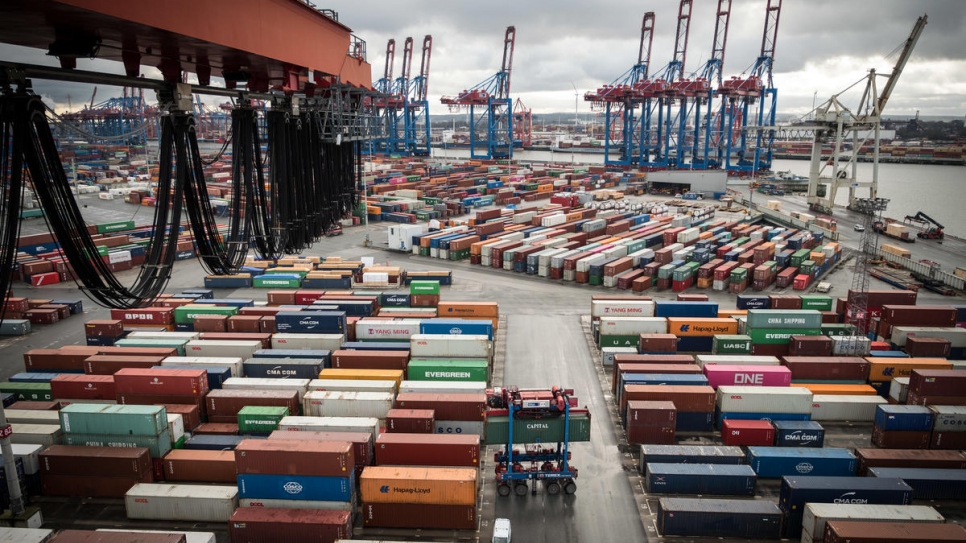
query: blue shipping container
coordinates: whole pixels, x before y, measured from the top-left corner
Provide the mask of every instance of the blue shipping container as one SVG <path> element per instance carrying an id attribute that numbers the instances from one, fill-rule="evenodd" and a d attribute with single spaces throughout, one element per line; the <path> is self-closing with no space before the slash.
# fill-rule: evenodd
<path id="1" fill-rule="evenodd" d="M 321 311 L 308 310 L 304 311 L 281 311 L 276 314 L 276 330 L 281 333 L 305 333 L 336 334 L 343 333 L 346 329 L 346 315 L 344 311 Z"/>
<path id="2" fill-rule="evenodd" d="M 753 309 L 769 309 L 771 305 L 770 297 L 766 295 L 744 294 L 738 294 L 737 297 L 736 307 L 740 310 Z"/>
<path id="3" fill-rule="evenodd" d="M 796 447 L 769 447 L 749 446 L 748 451 L 749 464 L 761 478 L 778 478 L 784 476 L 806 475 L 819 476 L 851 476 L 855 474 L 856 468 L 856 458 L 849 450 L 838 448 L 824 448 L 820 449 Z"/>
<path id="4" fill-rule="evenodd" d="M 380 305 L 387 307 L 409 307 L 411 303 L 411 299 L 409 294 L 391 294 L 383 293 L 380 299 Z"/>
<path id="5" fill-rule="evenodd" d="M 891 479 L 898 478 L 902 480 L 912 488 L 912 498 L 919 500 L 966 500 L 966 470 L 952 469 L 900 468 L 877 467 L 868 469 L 868 475 L 871 477 Z"/>
<path id="6" fill-rule="evenodd" d="M 333 477 L 288 475 L 238 474 L 239 497 L 244 498 L 284 499 L 295 500 L 330 501 L 351 501 L 354 487 L 353 482 L 354 477 Z"/>
<path id="7" fill-rule="evenodd" d="M 647 463 L 645 470 L 646 489 L 648 493 L 669 494 L 747 495 L 753 495 L 755 491 L 756 475 L 749 465 L 657 463 Z"/>
<path id="8" fill-rule="evenodd" d="M 729 500 L 689 498 L 661 498 L 658 503 L 657 520 L 657 528 L 661 535 L 719 538 L 723 537 L 760 540 L 780 539 L 781 512 L 773 502 L 762 500 Z"/>
<path id="9" fill-rule="evenodd" d="M 344 311 L 347 317 L 365 317 L 372 316 L 375 306 L 374 302 L 370 300 L 343 300 L 322 299 L 312 302 L 312 311 L 321 306 L 331 307 L 334 311 Z"/>
<path id="10" fill-rule="evenodd" d="M 318 358 L 314 359 L 302 358 L 265 358 L 261 359 L 253 358 L 243 362 L 245 377 L 260 378 L 299 379 L 317 379 L 321 370 L 327 367 L 325 359 Z"/>
<path id="11" fill-rule="evenodd" d="M 642 474 L 647 463 L 675 463 L 698 464 L 730 464 L 735 465 L 744 463 L 745 455 L 742 448 L 735 446 L 701 445 L 664 445 L 646 444 L 640 446 L 640 470 Z"/>
<path id="12" fill-rule="evenodd" d="M 193 295 L 199 298 L 210 299 L 214 298 L 214 294 L 212 290 L 204 289 L 186 289 L 181 292 L 181 294 L 189 295 Z"/>
<path id="13" fill-rule="evenodd" d="M 932 429 L 933 423 L 933 412 L 925 406 L 911 405 L 881 405 L 877 407 L 874 421 L 876 426 L 885 431 L 927 431 Z"/>
<path id="14" fill-rule="evenodd" d="M 786 515 L 782 537 L 797 538 L 801 536 L 803 515 L 806 503 L 859 504 L 882 505 L 907 505 L 911 503 L 913 492 L 910 486 L 898 478 L 850 477 L 786 476 L 782 478 L 779 499 L 779 507 Z"/>
<path id="15" fill-rule="evenodd" d="M 655 312 L 655 317 L 685 317 L 708 318 L 717 318 L 718 314 L 718 304 L 715 302 L 690 302 L 668 301 L 656 301 Z"/>
<path id="16" fill-rule="evenodd" d="M 688 432 L 709 431 L 713 429 L 714 419 L 714 412 L 682 412 L 678 411 L 676 417 L 676 424 L 675 429 L 679 432 Z"/>
<path id="17" fill-rule="evenodd" d="M 709 353 L 712 351 L 714 338 L 710 336 L 706 337 L 694 336 L 687 336 L 683 337 L 679 337 L 677 344 L 677 352 L 681 353 L 686 352 Z"/>
<path id="18" fill-rule="evenodd" d="M 903 358 L 909 358 L 909 355 L 901 351 L 892 350 L 884 351 L 878 350 L 880 351 L 870 351 L 869 357 Z"/>
<path id="19" fill-rule="evenodd" d="M 12 375 L 8 380 L 11 382 L 18 382 L 49 383 L 53 378 L 57 377 L 60 373 L 46 372 L 22 372 Z"/>
<path id="20" fill-rule="evenodd" d="M 195 450 L 214 450 L 218 451 L 227 450 L 234 450 L 237 446 L 245 437 L 238 435 L 195 435 L 185 441 L 184 448 Z"/>
<path id="21" fill-rule="evenodd" d="M 799 447 L 822 448 L 824 444 L 825 429 L 817 422 L 813 421 L 786 421 L 780 420 L 772 422 L 775 429 L 775 445 L 781 447 Z"/>
<path id="22" fill-rule="evenodd" d="M 455 335 L 486 335 L 489 340 L 493 340 L 493 326 L 492 321 L 477 319 L 451 319 L 433 318 L 420 321 L 419 334 Z"/>

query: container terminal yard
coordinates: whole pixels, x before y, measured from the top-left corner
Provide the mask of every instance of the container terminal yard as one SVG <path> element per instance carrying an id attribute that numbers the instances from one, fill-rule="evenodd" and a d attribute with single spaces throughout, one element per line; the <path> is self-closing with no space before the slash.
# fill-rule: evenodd
<path id="1" fill-rule="evenodd" d="M 190 25 L 152 7 L 35 0 L 4 5 L 0 41 L 50 51 L 60 68 L 1 62 L 5 168 L 0 217 L 0 292 L 4 292 L 0 340 L 0 452 L 3 456 L 0 539 L 27 542 L 511 541 L 562 541 L 966 541 L 966 312 L 962 263 L 966 245 L 921 211 L 907 224 L 886 220 L 889 200 L 877 194 L 877 169 L 870 180 L 857 177 L 857 155 L 841 143 L 878 130 L 883 109 L 927 22 L 917 19 L 883 88 L 869 76 L 865 102 L 852 113 L 832 97 L 812 117 L 812 169 L 799 195 L 768 182 L 777 94 L 771 74 L 782 2 L 767 0 L 761 53 L 751 73 L 725 80 L 721 69 L 732 2 L 719 0 L 711 60 L 689 77 L 684 69 L 692 1 L 680 0 L 674 57 L 664 70 L 650 70 L 654 13 L 644 14 L 638 62 L 629 72 L 584 97 L 608 117 L 604 165 L 522 163 L 512 149 L 528 140 L 529 111 L 509 94 L 517 27 L 506 28 L 500 72 L 442 103 L 470 115 L 469 160 L 431 160 L 428 84 L 432 37 L 423 40 L 419 74 L 412 78 L 413 39 L 404 42 L 402 77 L 393 78 L 394 41 L 389 41 L 384 78 L 373 82 L 364 44 L 332 11 L 289 0 L 245 0 L 244 10 L 275 9 L 272 21 L 238 18 L 243 41 Z M 124 86 L 123 122 L 104 111 L 48 121 L 46 106 L 30 89 L 32 78 Z M 222 117 L 226 152 L 202 153 L 197 136 L 207 130 L 200 94 L 231 97 Z M 154 165 L 130 159 L 123 146 L 78 143 L 62 136 L 80 125 L 95 139 L 137 135 Z M 265 28 L 292 28 L 320 38 L 312 51 L 281 47 L 266 38 Z M 76 70 L 77 56 L 120 60 L 124 76 Z M 759 200 L 728 182 L 728 176 L 761 178 Z M 137 78 L 141 64 L 160 66 L 162 80 Z M 159 106 L 145 107 L 141 88 L 158 91 Z M 848 192 L 848 208 L 835 206 L 837 189 Z"/>

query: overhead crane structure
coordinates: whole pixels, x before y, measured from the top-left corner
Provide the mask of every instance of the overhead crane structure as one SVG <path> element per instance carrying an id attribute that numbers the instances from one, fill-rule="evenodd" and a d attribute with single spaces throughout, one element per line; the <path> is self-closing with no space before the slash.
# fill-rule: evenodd
<path id="1" fill-rule="evenodd" d="M 672 60 L 655 76 L 656 80 L 666 82 L 663 91 L 658 93 L 659 106 L 660 110 L 658 134 L 659 150 L 653 161 L 645 161 L 656 166 L 670 168 L 677 168 L 681 159 L 687 131 L 688 113 L 688 97 L 695 95 L 692 91 L 693 82 L 683 79 L 687 52 L 691 16 L 692 0 L 680 0 L 674 48 Z"/>
<path id="2" fill-rule="evenodd" d="M 141 307 L 158 297 L 170 278 L 180 226 L 193 233 L 201 262 L 210 274 L 234 274 L 252 246 L 259 256 L 270 258 L 297 253 L 324 237 L 325 228 L 342 218 L 356 205 L 356 188 L 361 177 L 361 148 L 380 128 L 363 107 L 373 94 L 370 67 L 365 57 L 365 44 L 329 10 L 320 11 L 299 0 L 236 0 L 228 13 L 218 3 L 171 0 L 163 2 L 106 2 L 102 0 L 11 0 L 0 4 L 0 42 L 42 49 L 60 61 L 60 68 L 0 61 L 0 128 L 6 136 L 0 143 L 0 292 L 8 291 L 15 256 L 23 190 L 31 185 L 46 212 L 47 220 L 86 294 L 100 304 L 114 308 Z M 101 259 L 88 256 L 99 254 L 70 188 L 51 132 L 46 106 L 32 89 L 33 78 L 156 90 L 160 114 L 157 201 L 144 263 L 132 285 L 123 285 Z M 194 111 L 198 93 L 233 98 L 231 141 L 233 158 L 232 209 L 226 228 L 219 228 L 208 197 Z M 123 62 L 124 76 L 77 70 L 77 58 L 99 58 Z M 160 68 L 162 79 L 140 78 L 143 64 Z M 213 77 L 223 78 L 225 87 L 211 86 Z M 183 83 L 192 72 L 199 84 Z M 267 136 L 267 153 L 262 153 L 263 134 Z M 258 105 L 263 101 L 271 106 L 266 112 Z"/>
<path id="3" fill-rule="evenodd" d="M 451 111 L 469 110 L 470 157 L 476 159 L 512 159 L 513 147 L 513 102 L 510 96 L 510 87 L 513 55 L 515 42 L 515 26 L 508 26 L 505 33 L 502 63 L 500 71 L 469 89 L 461 91 L 457 96 L 442 96 L 441 103 L 449 106 Z M 481 138 L 484 131 L 486 135 L 485 141 Z M 478 147 L 483 147 L 484 151 L 479 151 Z"/>
<path id="4" fill-rule="evenodd" d="M 430 137 L 431 127 L 428 96 L 431 57 L 433 40 L 431 35 L 426 35 L 423 40 L 419 73 L 415 78 L 409 79 L 407 71 L 406 77 L 407 81 L 404 106 L 404 149 L 407 154 L 418 156 L 430 156 Z"/>

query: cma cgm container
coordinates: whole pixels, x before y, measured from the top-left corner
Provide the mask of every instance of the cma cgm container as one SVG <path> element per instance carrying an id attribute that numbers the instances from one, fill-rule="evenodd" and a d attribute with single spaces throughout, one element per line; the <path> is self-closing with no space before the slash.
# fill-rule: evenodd
<path id="1" fill-rule="evenodd" d="M 352 520 L 350 511 L 258 508 L 238 508 L 228 521 L 230 538 L 233 543 L 286 543 L 294 541 L 317 542 L 333 542 L 352 537 Z"/>
<path id="2" fill-rule="evenodd" d="M 786 515 L 783 537 L 796 538 L 801 535 L 802 520 L 806 503 L 908 505 L 912 499 L 912 488 L 899 478 L 845 477 L 797 476 L 790 475 L 782 478 L 779 499 L 779 507 Z"/>
<path id="3" fill-rule="evenodd" d="M 765 447 L 748 446 L 748 460 L 750 465 L 761 478 L 777 478 L 788 475 L 839 476 L 850 476 L 856 473 L 856 458 L 849 450 L 837 448 L 821 448 Z"/>
<path id="4" fill-rule="evenodd" d="M 131 519 L 214 522 L 227 522 L 238 505 L 238 488 L 234 486 L 212 486 L 140 483 L 131 488 L 125 496 L 125 506 L 127 517 Z"/>
<path id="5" fill-rule="evenodd" d="M 363 503 L 409 503 L 451 505 L 475 505 L 479 472 L 477 468 L 406 467 L 402 466 L 369 466 L 364 469 L 360 479 L 360 498 Z"/>
<path id="6" fill-rule="evenodd" d="M 917 505 L 883 505 L 861 504 L 831 504 L 811 503 L 806 505 L 802 523 L 802 543 L 815 543 L 823 541 L 823 536 L 826 522 L 834 520 L 859 520 L 873 522 L 905 522 L 939 524 L 945 522 L 944 517 L 932 507 Z"/>
<path id="7" fill-rule="evenodd" d="M 735 465 L 744 463 L 745 455 L 741 447 L 733 446 L 693 445 L 666 445 L 646 444 L 641 446 L 639 471 L 643 474 L 647 463 L 723 464 Z"/>
<path id="8" fill-rule="evenodd" d="M 299 379 L 314 379 L 326 365 L 324 359 L 297 359 L 251 358 L 244 362 L 244 376 L 251 378 Z"/>
<path id="9" fill-rule="evenodd" d="M 775 445 L 781 447 L 809 447 L 822 448 L 824 444 L 825 429 L 818 423 L 813 421 L 773 421 L 773 425 L 776 431 L 775 438 Z"/>
<path id="10" fill-rule="evenodd" d="M 647 493 L 673 494 L 745 495 L 753 495 L 755 491 L 756 474 L 748 465 L 702 464 L 683 464 L 647 463 L 645 467 L 645 480 Z"/>
<path id="11" fill-rule="evenodd" d="M 722 537 L 756 539 L 779 539 L 782 520 L 782 513 L 774 503 L 764 500 L 730 500 L 687 498 L 664 498 L 659 499 L 657 517 L 657 528 L 661 536 Z"/>

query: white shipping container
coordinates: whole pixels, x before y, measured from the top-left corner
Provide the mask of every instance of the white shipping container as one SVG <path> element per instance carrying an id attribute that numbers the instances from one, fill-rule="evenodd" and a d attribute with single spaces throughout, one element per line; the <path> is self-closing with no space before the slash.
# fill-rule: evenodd
<path id="1" fill-rule="evenodd" d="M 733 355 L 708 355 L 700 354 L 695 356 L 696 363 L 702 368 L 707 365 L 711 364 L 732 365 L 781 365 L 780 361 L 777 357 L 769 356 L 756 356 L 739 354 Z"/>
<path id="2" fill-rule="evenodd" d="M 728 290 L 730 282 L 729 280 L 713 280 L 712 286 L 712 290 L 717 291 L 723 291 Z"/>
<path id="3" fill-rule="evenodd" d="M 468 358 L 489 359 L 492 354 L 492 345 L 486 335 L 459 335 L 437 334 L 416 334 L 410 338 L 410 358 Z"/>
<path id="4" fill-rule="evenodd" d="M 5 527 L 0 527 L 0 543 L 43 543 L 49 540 L 53 534 L 53 530 L 37 528 Z"/>
<path id="5" fill-rule="evenodd" d="M 672 256 L 675 261 L 680 260 L 685 261 L 689 261 L 690 257 L 694 250 L 694 247 L 687 247 L 674 252 Z"/>
<path id="6" fill-rule="evenodd" d="M 591 302 L 591 315 L 593 319 L 598 319 L 604 317 L 654 317 L 655 309 L 655 302 L 648 300 L 596 300 Z"/>
<path id="7" fill-rule="evenodd" d="M 680 250 L 684 248 L 684 245 L 681 243 L 673 243 L 662 248 L 665 249 L 670 249 L 672 254 L 675 252 Z"/>
<path id="8" fill-rule="evenodd" d="M 525 238 L 523 242 L 523 246 L 527 246 L 532 245 L 537 242 L 547 239 L 547 235 L 543 233 L 535 233 Z"/>
<path id="9" fill-rule="evenodd" d="M 168 427 L 172 445 L 174 445 L 180 439 L 185 437 L 185 434 L 183 418 L 181 414 L 167 414 Z"/>
<path id="10" fill-rule="evenodd" d="M 933 430 L 945 432 L 966 432 L 966 406 L 928 406 L 934 413 Z"/>
<path id="11" fill-rule="evenodd" d="M 462 381 L 421 381 L 403 380 L 398 391 L 401 393 L 416 393 L 457 394 L 479 394 L 484 393 L 487 386 L 485 382 Z"/>
<path id="12" fill-rule="evenodd" d="M 239 507 L 269 508 L 274 509 L 306 509 L 339 510 L 352 511 L 353 505 L 353 501 L 323 501 L 301 500 L 289 500 L 257 498 L 239 498 Z"/>
<path id="13" fill-rule="evenodd" d="M 238 505 L 238 487 L 234 486 L 159 484 L 155 483 L 137 483 L 125 495 L 125 508 L 129 519 L 171 520 L 177 521 L 227 522 Z"/>
<path id="14" fill-rule="evenodd" d="M 545 268 L 549 269 L 551 260 L 552 260 L 553 256 L 567 252 L 569 251 L 565 249 L 554 248 L 541 251 L 537 255 L 539 268 Z"/>
<path id="15" fill-rule="evenodd" d="M 374 440 L 379 436 L 379 422 L 377 418 L 357 417 L 320 417 L 298 416 L 287 416 L 280 421 L 278 429 L 288 431 L 356 432 L 366 432 L 372 434 Z"/>
<path id="16" fill-rule="evenodd" d="M 567 222 L 566 217 L 563 213 L 560 213 L 553 215 L 541 218 L 541 226 L 546 227 L 550 227 L 566 223 Z"/>
<path id="17" fill-rule="evenodd" d="M 691 217 L 687 215 L 677 215 L 672 218 L 672 227 L 689 227 L 691 224 Z"/>
<path id="18" fill-rule="evenodd" d="M 35 410 L 5 409 L 4 411 L 7 423 L 36 424 L 47 424 L 60 425 L 59 411 Z"/>
<path id="19" fill-rule="evenodd" d="M 582 258 L 576 262 L 576 266 L 575 271 L 580 272 L 589 272 L 591 266 L 603 263 L 607 258 L 604 254 L 600 253 Z"/>
<path id="20" fill-rule="evenodd" d="M 388 248 L 392 250 L 396 250 L 408 252 L 413 249 L 412 238 L 414 236 L 421 235 L 425 232 L 426 224 L 413 224 L 405 225 L 399 224 L 397 225 L 390 225 L 387 232 L 388 238 Z"/>
<path id="21" fill-rule="evenodd" d="M 112 532 L 152 533 L 171 534 L 184 534 L 186 538 L 186 543 L 216 543 L 216 535 L 212 532 L 179 531 L 141 530 L 109 529 L 99 528 L 95 531 Z"/>
<path id="22" fill-rule="evenodd" d="M 345 334 L 317 334 L 295 333 L 277 333 L 272 335 L 272 348 L 279 349 L 307 349 L 335 351 L 340 349 L 345 340 Z"/>
<path id="23" fill-rule="evenodd" d="M 162 366 L 169 365 L 186 365 L 209 366 L 219 367 L 223 366 L 230 367 L 231 377 L 244 377 L 243 362 L 243 357 L 224 357 L 216 356 L 212 357 L 192 356 L 172 356 L 164 359 L 161 364 Z"/>
<path id="24" fill-rule="evenodd" d="M 851 336 L 831 336 L 832 344 L 832 352 L 833 356 L 853 356 L 864 357 L 869 355 L 871 350 L 871 340 L 865 337 Z"/>
<path id="25" fill-rule="evenodd" d="M 39 453 L 46 449 L 44 445 L 30 444 L 19 444 L 13 443 L 11 445 L 14 456 L 22 459 L 25 474 L 30 475 L 38 473 L 40 469 Z"/>
<path id="26" fill-rule="evenodd" d="M 826 521 L 842 520 L 876 522 L 900 522 L 943 523 L 946 519 L 932 507 L 919 505 L 885 505 L 806 503 L 802 524 L 802 543 L 817 543 L 823 540 Z"/>
<path id="27" fill-rule="evenodd" d="M 550 268 L 562 268 L 564 260 L 569 257 L 582 252 L 580 249 L 573 249 L 558 254 L 551 257 L 550 262 Z"/>
<path id="28" fill-rule="evenodd" d="M 535 216 L 537 212 L 529 211 L 525 212 L 514 214 L 511 221 L 515 224 L 525 224 L 530 223 Z"/>
<path id="29" fill-rule="evenodd" d="M 627 255 L 632 258 L 633 268 L 639 268 L 641 259 L 649 259 L 653 260 L 654 256 L 654 249 L 642 249 Z"/>
<path id="30" fill-rule="evenodd" d="M 966 348 L 966 328 L 934 327 L 920 327 L 898 326 L 892 329 L 891 342 L 901 347 L 905 346 L 909 335 L 914 335 L 918 338 L 937 338 L 949 340 L 951 344 L 951 348 Z"/>
<path id="31" fill-rule="evenodd" d="M 444 421 L 436 420 L 434 423 L 434 433 L 441 434 L 463 434 L 484 436 L 484 421 Z"/>
<path id="32" fill-rule="evenodd" d="M 600 319 L 599 331 L 601 336 L 620 335 L 653 334 L 667 333 L 667 320 L 662 317 L 609 317 Z"/>
<path id="33" fill-rule="evenodd" d="M 12 444 L 41 445 L 47 447 L 57 444 L 61 444 L 63 433 L 60 425 L 40 424 L 26 424 L 15 423 L 11 424 L 13 432 L 10 439 Z"/>
<path id="34" fill-rule="evenodd" d="M 811 420 L 820 421 L 874 422 L 877 407 L 888 403 L 886 399 L 876 395 L 814 395 L 812 401 Z"/>
<path id="35" fill-rule="evenodd" d="M 325 379 L 314 379 L 309 381 L 308 392 L 317 391 L 344 391 L 367 392 L 382 392 L 392 394 L 396 394 L 396 382 L 387 380 Z"/>
<path id="36" fill-rule="evenodd" d="M 244 359 L 252 357 L 255 352 L 263 348 L 262 342 L 257 340 L 190 340 L 185 346 L 185 355 L 190 356 L 227 357 L 239 357 Z"/>
<path id="37" fill-rule="evenodd" d="M 400 341 L 408 341 L 412 335 L 419 333 L 420 320 L 414 319 L 402 319 L 390 321 L 380 320 L 375 320 L 363 318 L 356 322 L 355 326 L 356 340 L 361 341 L 387 340 Z"/>
<path id="38" fill-rule="evenodd" d="M 701 232 L 700 228 L 693 227 L 685 230 L 679 233 L 676 240 L 678 243 L 682 243 L 686 244 L 691 242 L 697 240 Z"/>
<path id="39" fill-rule="evenodd" d="M 241 378 L 231 377 L 223 383 L 222 388 L 227 389 L 266 390 L 298 390 L 300 398 L 307 392 L 310 379 L 287 379 L 265 378 L 253 378 L 245 377 Z"/>
<path id="40" fill-rule="evenodd" d="M 176 339 L 195 340 L 200 338 L 201 332 L 195 332 L 161 331 L 144 330 L 140 331 L 132 331 L 123 336 L 127 339 Z"/>
<path id="41" fill-rule="evenodd" d="M 813 395 L 808 389 L 797 387 L 732 386 L 720 386 L 717 391 L 716 405 L 719 412 L 724 413 L 772 413 L 795 414 L 807 414 L 811 412 Z"/>
<path id="42" fill-rule="evenodd" d="M 390 393 L 378 392 L 315 391 L 305 393 L 302 403 L 302 411 L 305 416 L 350 417 L 372 417 L 378 419 L 385 419 L 388 411 L 393 407 L 394 396 Z"/>
<path id="43" fill-rule="evenodd" d="M 890 389 L 889 396 L 894 399 L 900 404 L 905 404 L 906 402 L 909 386 L 909 377 L 895 377 L 890 383 Z"/>
<path id="44" fill-rule="evenodd" d="M 605 347 L 601 349 L 602 366 L 611 367 L 614 363 L 614 357 L 618 354 L 637 354 L 637 348 L 631 347 Z"/>

